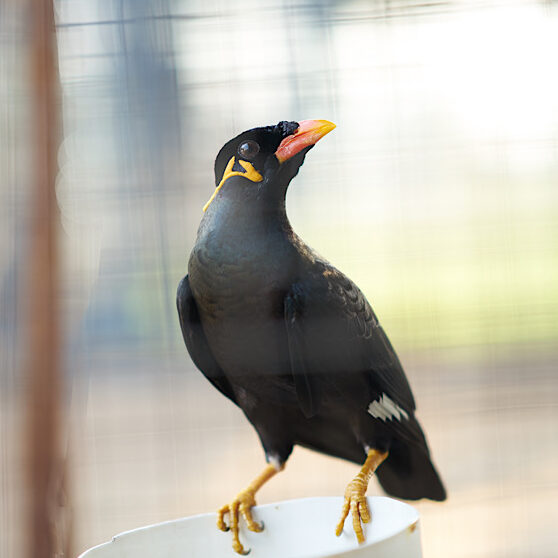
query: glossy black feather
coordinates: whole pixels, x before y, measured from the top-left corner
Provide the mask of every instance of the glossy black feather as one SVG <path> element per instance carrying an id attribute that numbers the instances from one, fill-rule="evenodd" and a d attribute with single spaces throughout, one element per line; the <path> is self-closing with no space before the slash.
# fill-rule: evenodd
<path id="1" fill-rule="evenodd" d="M 261 148 L 252 165 L 264 178 L 257 184 L 241 176 L 232 176 L 224 184 L 205 214 L 188 264 L 189 274 L 179 286 L 177 301 L 183 335 L 193 361 L 211 382 L 242 409 L 259 435 L 268 458 L 283 464 L 296 444 L 362 464 L 370 447 L 391 452 L 378 471 L 378 477 L 387 492 L 400 497 L 443 499 L 446 493 L 431 460 L 426 440 L 415 415 L 415 401 L 399 359 L 366 298 L 350 279 L 316 254 L 294 233 L 286 215 L 284 199 L 290 181 L 296 176 L 308 149 L 279 165 L 273 153 L 283 137 L 293 132 L 293 123 L 278 126 L 247 131 L 225 145 L 216 159 L 216 184 L 220 182 L 225 162 L 236 156 L 238 141 L 259 141 Z"/>
<path id="2" fill-rule="evenodd" d="M 213 357 L 204 333 L 196 303 L 190 288 L 188 276 L 185 276 L 179 283 L 176 300 L 182 334 L 189 353 L 195 365 L 221 393 L 236 403 L 235 394 L 226 376 Z"/>
<path id="3" fill-rule="evenodd" d="M 364 411 L 372 401 L 385 394 L 408 413 L 410 420 L 394 421 L 389 427 L 402 437 L 420 444 L 424 444 L 424 436 L 414 416 L 415 404 L 410 387 L 399 360 L 368 302 L 358 287 L 348 278 L 324 260 L 314 258 L 305 277 L 292 287 L 286 298 L 286 323 L 289 334 L 289 353 L 300 405 L 307 416 L 315 413 L 322 405 L 321 399 L 328 393 L 338 393 L 344 402 Z"/>
<path id="4" fill-rule="evenodd" d="M 287 332 L 288 344 L 288 351 L 290 359 L 291 371 L 300 407 L 306 418 L 308 418 L 316 414 L 316 407 L 313 400 L 316 396 L 316 388 L 312 385 L 314 377 L 305 357 L 304 333 L 302 330 L 304 297 L 297 285 L 293 285 L 290 292 L 286 296 L 284 304 L 285 312 L 285 323 Z"/>

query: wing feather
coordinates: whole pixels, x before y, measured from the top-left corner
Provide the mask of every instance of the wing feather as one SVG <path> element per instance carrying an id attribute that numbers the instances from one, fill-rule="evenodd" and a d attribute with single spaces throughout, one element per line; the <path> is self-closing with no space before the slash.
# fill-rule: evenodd
<path id="1" fill-rule="evenodd" d="M 177 292 L 177 308 L 183 337 L 189 353 L 195 365 L 214 386 L 227 397 L 237 404 L 234 391 L 223 371 L 215 359 L 208 344 L 201 322 L 198 309 L 190 286 L 187 274 L 179 284 Z"/>
<path id="2" fill-rule="evenodd" d="M 327 269 L 322 275 L 326 281 L 329 293 L 328 305 L 336 310 L 337 318 L 346 322 L 347 332 L 353 341 L 352 346 L 356 348 L 367 369 L 371 382 L 380 390 L 385 393 L 394 401 L 409 412 L 413 412 L 416 408 L 414 398 L 409 384 L 399 359 L 395 351 L 366 298 L 357 286 L 342 273 L 328 264 Z"/>
<path id="3" fill-rule="evenodd" d="M 300 406 L 307 416 L 311 416 L 321 404 L 318 388 L 326 382 L 333 385 L 336 392 L 360 405 L 367 393 L 380 395 L 385 394 L 409 415 L 408 427 L 414 432 L 414 422 L 415 401 L 401 364 L 390 342 L 366 298 L 354 283 L 339 271 L 326 262 L 314 262 L 313 270 L 318 270 L 304 280 L 293 285 L 285 297 L 284 307 L 291 366 Z"/>

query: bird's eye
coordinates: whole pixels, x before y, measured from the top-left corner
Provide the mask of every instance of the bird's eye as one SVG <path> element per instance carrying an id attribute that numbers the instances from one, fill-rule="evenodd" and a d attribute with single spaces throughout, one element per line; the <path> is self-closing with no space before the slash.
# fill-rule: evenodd
<path id="1" fill-rule="evenodd" d="M 245 159 L 252 159 L 259 153 L 260 147 L 258 143 L 252 140 L 248 140 L 240 144 L 238 148 L 238 152 L 241 157 Z"/>

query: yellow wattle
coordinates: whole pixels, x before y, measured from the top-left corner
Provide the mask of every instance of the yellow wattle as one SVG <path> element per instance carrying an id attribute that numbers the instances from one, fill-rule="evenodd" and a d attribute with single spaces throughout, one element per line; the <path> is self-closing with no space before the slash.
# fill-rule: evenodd
<path id="1" fill-rule="evenodd" d="M 235 160 L 234 155 L 229 161 L 224 172 L 223 177 L 210 198 L 203 208 L 204 213 L 216 196 L 218 192 L 228 178 L 232 176 L 242 176 L 254 182 L 261 182 L 263 179 L 262 175 L 255 169 L 251 163 L 243 160 L 239 160 L 238 163 L 244 168 L 245 172 L 237 171 L 232 171 Z"/>

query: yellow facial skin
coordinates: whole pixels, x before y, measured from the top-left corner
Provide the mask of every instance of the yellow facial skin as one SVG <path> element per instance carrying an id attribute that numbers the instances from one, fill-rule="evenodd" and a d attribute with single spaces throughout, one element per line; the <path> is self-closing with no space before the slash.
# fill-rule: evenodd
<path id="1" fill-rule="evenodd" d="M 261 182 L 263 179 L 262 175 L 254 168 L 252 164 L 246 161 L 240 159 L 238 162 L 245 170 L 245 172 L 237 171 L 232 171 L 235 161 L 234 155 L 229 161 L 225 170 L 222 178 L 208 202 L 204 205 L 203 209 L 204 213 L 216 196 L 218 192 L 228 178 L 232 176 L 242 176 L 254 182 Z"/>

